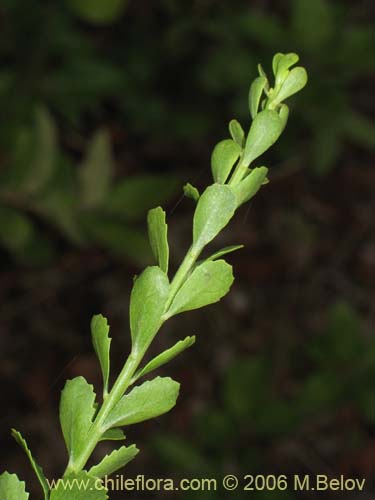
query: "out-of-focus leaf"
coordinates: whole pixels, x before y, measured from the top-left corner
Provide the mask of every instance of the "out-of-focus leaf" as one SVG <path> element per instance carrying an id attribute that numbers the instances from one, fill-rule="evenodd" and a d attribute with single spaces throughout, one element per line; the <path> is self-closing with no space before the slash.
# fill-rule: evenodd
<path id="1" fill-rule="evenodd" d="M 199 445 L 194 445 L 193 440 L 189 441 L 169 432 L 164 434 L 159 433 L 151 439 L 151 445 L 155 452 L 161 459 L 169 467 L 171 463 L 175 464 L 177 469 L 183 469 L 192 473 L 201 474 L 208 470 L 210 466 L 206 461 L 198 446 Z"/>
<path id="2" fill-rule="evenodd" d="M 96 24 L 109 24 L 114 22 L 119 19 L 125 10 L 125 9 L 129 0 L 66 0 L 67 5 L 71 8 L 73 12 L 85 21 Z"/>
<path id="3" fill-rule="evenodd" d="M 365 148 L 372 150 L 374 150 L 375 146 L 375 137 L 374 122 L 359 114 L 354 111 L 350 111 L 345 114 L 345 118 L 343 122 L 343 126 L 346 134 L 348 138 L 349 138 L 357 144 Z"/>
<path id="4" fill-rule="evenodd" d="M 51 116 L 46 109 L 41 108 L 36 111 L 34 156 L 29 160 L 30 164 L 28 179 L 24 188 L 29 192 L 34 193 L 44 187 L 51 177 L 54 169 L 57 158 L 57 133 L 55 125 Z"/>
<path id="5" fill-rule="evenodd" d="M 100 207 L 109 195 L 114 166 L 111 148 L 110 138 L 107 130 L 102 129 L 96 132 L 89 144 L 85 159 L 79 168 L 79 172 L 81 188 L 81 199 L 82 205 L 86 208 Z"/>
<path id="6" fill-rule="evenodd" d="M 230 139 L 226 139 L 218 143 L 215 147 L 212 153 L 211 160 L 211 167 L 214 181 L 220 184 L 224 184 L 229 176 L 232 168 L 238 159 L 241 153 L 242 149 L 234 140 Z"/>
<path id="7" fill-rule="evenodd" d="M 32 223 L 27 216 L 15 209 L 0 205 L 0 241 L 9 251 L 18 253 L 23 250 L 34 235 L 34 228 Z"/>
<path id="8" fill-rule="evenodd" d="M 234 280 L 231 266 L 223 260 L 216 260 L 214 261 L 206 261 L 197 266 L 176 294 L 169 309 L 166 314 L 167 318 L 185 311 L 196 309 L 214 303 L 218 301 L 227 294 Z"/>
<path id="9" fill-rule="evenodd" d="M 176 193 L 179 188 L 179 180 L 175 177 L 168 175 L 158 175 L 144 174 L 123 179 L 115 185 L 107 202 L 105 207 L 108 212 L 117 214 L 132 220 L 141 218 L 146 214 L 148 210 L 159 204 L 166 202 Z"/>
<path id="10" fill-rule="evenodd" d="M 291 25 L 294 38 L 298 46 L 312 52 L 321 49 L 329 41 L 335 30 L 335 19 L 333 15 L 333 7 L 328 0 L 293 0 L 292 5 L 292 12 Z"/>
<path id="11" fill-rule="evenodd" d="M 92 214 L 86 214 L 80 221 L 84 230 L 87 239 L 97 242 L 101 246 L 114 255 L 123 259 L 131 259 L 143 266 L 149 264 L 152 259 L 152 255 L 146 233 L 137 229 L 122 221 L 109 217 L 103 217 L 103 215 L 94 213 Z"/>
<path id="12" fill-rule="evenodd" d="M 317 128 L 316 131 L 313 144 L 312 166 L 316 174 L 321 175 L 327 174 L 335 165 L 340 155 L 342 131 L 336 123 L 329 122 Z"/>

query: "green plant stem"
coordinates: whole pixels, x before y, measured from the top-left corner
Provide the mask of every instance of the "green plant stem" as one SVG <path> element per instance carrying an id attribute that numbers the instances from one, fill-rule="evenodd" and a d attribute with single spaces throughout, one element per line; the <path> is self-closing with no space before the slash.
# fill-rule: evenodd
<path id="1" fill-rule="evenodd" d="M 243 164 L 243 152 L 236 167 L 234 171 L 228 184 L 231 186 L 235 186 L 236 185 L 242 180 L 245 175 L 246 171 L 248 170 L 248 166 Z"/>
<path id="2" fill-rule="evenodd" d="M 103 425 L 108 415 L 121 398 L 132 383 L 133 376 L 138 368 L 143 358 L 145 352 L 132 352 L 129 356 L 124 366 L 112 388 L 105 398 L 99 411 L 89 431 L 85 448 L 79 456 L 75 459 L 74 464 L 69 463 L 64 473 L 64 477 L 73 472 L 80 472 L 85 466 L 95 448 L 103 433 Z M 192 245 L 188 251 L 184 259 L 176 273 L 171 283 L 170 292 L 165 310 L 167 311 L 172 302 L 174 297 L 193 267 L 202 249 L 198 249 L 196 246 Z M 168 318 L 166 313 L 161 319 L 161 325 Z"/>
<path id="3" fill-rule="evenodd" d="M 165 308 L 166 313 L 162 317 L 163 322 L 169 317 L 167 312 L 176 294 L 182 285 L 192 268 L 200 254 L 202 250 L 193 244 L 189 249 L 185 257 L 175 275 L 171 283 L 169 295 Z"/>
<path id="4" fill-rule="evenodd" d="M 132 353 L 131 353 L 111 390 L 102 405 L 89 431 L 85 449 L 75 461 L 74 466 L 69 463 L 64 473 L 64 477 L 72 472 L 76 473 L 82 470 L 91 455 L 103 433 L 102 425 L 113 408 L 121 398 L 130 385 L 131 380 L 143 357 L 143 354 L 136 356 Z"/>

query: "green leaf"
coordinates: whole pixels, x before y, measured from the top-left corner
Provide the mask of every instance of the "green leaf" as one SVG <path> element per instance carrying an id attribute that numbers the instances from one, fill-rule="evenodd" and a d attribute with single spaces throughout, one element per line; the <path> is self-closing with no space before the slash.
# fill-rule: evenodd
<path id="1" fill-rule="evenodd" d="M 28 500 L 30 494 L 25 492 L 25 483 L 19 480 L 16 474 L 10 474 L 7 472 L 5 472 L 0 475 L 0 496 L 1 500 Z"/>
<path id="2" fill-rule="evenodd" d="M 166 315 L 168 317 L 178 314 L 182 312 L 199 308 L 214 303 L 218 301 L 227 294 L 234 280 L 231 266 L 223 260 L 217 260 L 213 261 L 206 261 L 196 267 L 189 277 L 178 291 Z"/>
<path id="3" fill-rule="evenodd" d="M 265 182 L 267 177 L 268 169 L 265 167 L 257 167 L 252 170 L 240 183 L 236 185 L 232 188 L 236 196 L 237 200 L 239 206 L 252 198 L 258 191 Z"/>
<path id="4" fill-rule="evenodd" d="M 168 231 L 168 227 L 165 221 L 166 219 L 166 215 L 164 211 L 160 206 L 149 211 L 147 220 L 148 224 L 148 233 L 151 247 L 159 266 L 166 274 L 168 273 L 169 259 L 169 248 L 167 235 Z"/>
<path id="5" fill-rule="evenodd" d="M 152 266 L 146 268 L 139 277 L 135 280 L 131 294 L 130 303 L 130 325 L 133 347 L 137 351 L 144 352 L 150 344 L 162 323 L 161 319 L 168 296 L 169 292 L 169 282 L 167 276 L 159 267 Z"/>
<path id="6" fill-rule="evenodd" d="M 195 336 L 189 336 L 184 339 L 178 342 L 172 347 L 166 350 L 158 355 L 149 362 L 141 369 L 135 374 L 133 380 L 136 380 L 140 378 L 162 366 L 170 361 L 180 354 L 185 350 L 190 347 L 195 343 Z"/>
<path id="7" fill-rule="evenodd" d="M 69 463 L 74 468 L 76 458 L 85 447 L 87 435 L 95 413 L 95 394 L 92 385 L 89 385 L 85 379 L 80 376 L 66 382 L 65 386 L 62 392 L 60 403 L 60 421 L 63 434 L 66 445 L 70 458 Z"/>
<path id="8" fill-rule="evenodd" d="M 123 446 L 119 449 L 115 450 L 110 454 L 105 456 L 101 462 L 97 465 L 93 466 L 88 472 L 89 474 L 98 478 L 102 478 L 109 475 L 125 466 L 128 463 L 135 458 L 135 456 L 139 453 L 139 449 L 134 445 L 128 446 L 130 447 Z"/>
<path id="9" fill-rule="evenodd" d="M 299 58 L 298 54 L 292 53 L 284 54 L 278 60 L 277 67 L 277 71 L 275 81 L 275 87 L 278 89 L 283 83 L 287 77 L 289 73 L 289 68 L 298 62 Z"/>
<path id="10" fill-rule="evenodd" d="M 261 64 L 258 64 L 257 69 L 258 67 L 258 72 L 260 76 L 266 78 L 267 81 L 267 77 L 266 73 L 263 68 Z"/>
<path id="11" fill-rule="evenodd" d="M 186 183 L 183 188 L 184 195 L 187 197 L 192 199 L 196 202 L 198 202 L 200 195 L 200 194 L 197 188 L 193 186 L 189 183 Z"/>
<path id="12" fill-rule="evenodd" d="M 158 377 L 152 380 L 144 382 L 141 386 L 137 386 L 128 394 L 123 396 L 110 413 L 102 426 L 107 429 L 117 426 L 124 426 L 133 424 L 157 417 L 169 411 L 175 406 L 179 391 L 180 384 L 168 377 Z"/>
<path id="13" fill-rule="evenodd" d="M 267 109 L 257 114 L 252 123 L 246 142 L 244 155 L 242 163 L 247 166 L 248 166 L 257 158 L 261 155 L 273 145 L 279 137 L 282 131 L 283 127 L 281 119 L 276 111 Z"/>
<path id="14" fill-rule="evenodd" d="M 114 429 L 110 429 L 103 433 L 99 441 L 106 441 L 104 440 L 116 441 L 125 440 L 126 438 L 125 434 L 124 433 L 121 429 L 115 428 Z"/>
<path id="15" fill-rule="evenodd" d="M 236 198 L 229 186 L 217 184 L 213 184 L 204 191 L 200 198 L 195 211 L 193 225 L 193 243 L 197 249 L 201 249 L 216 237 L 227 224 L 233 216 L 237 205 Z"/>
<path id="16" fill-rule="evenodd" d="M 129 0 L 105 0 L 103 3 L 103 0 L 66 0 L 67 5 L 71 8 L 73 12 L 85 21 L 96 24 L 110 24 L 117 20 L 123 13 Z"/>
<path id="17" fill-rule="evenodd" d="M 103 379 L 103 395 L 106 396 L 108 392 L 108 384 L 110 372 L 110 351 L 111 339 L 109 336 L 109 326 L 106 318 L 100 314 L 98 315 L 94 315 L 91 322 L 91 330 L 93 346 L 100 363 Z"/>
<path id="18" fill-rule="evenodd" d="M 231 135 L 233 140 L 242 148 L 244 145 L 245 134 L 243 129 L 241 125 L 237 120 L 233 119 L 232 119 L 229 124 L 229 131 Z"/>
<path id="19" fill-rule="evenodd" d="M 50 500 L 108 500 L 107 489 L 106 489 L 100 479 L 89 474 L 85 471 L 82 471 L 76 474 L 70 474 L 62 479 L 57 480 L 58 483 L 55 488 L 51 491 Z"/>
<path id="20" fill-rule="evenodd" d="M 49 496 L 49 487 L 46 478 L 42 469 L 36 462 L 27 444 L 26 440 L 22 437 L 21 433 L 12 428 L 12 436 L 25 452 L 36 475 L 42 488 L 44 496 L 44 500 L 48 500 Z M 4 498 L 1 496 L 0 494 L 0 498 Z"/>
<path id="21" fill-rule="evenodd" d="M 262 95 L 267 83 L 267 79 L 263 76 L 258 76 L 252 83 L 250 87 L 249 94 L 249 107 L 252 118 L 254 119 L 258 112 L 259 105 Z"/>
<path id="22" fill-rule="evenodd" d="M 289 115 L 289 107 L 285 104 L 281 104 L 279 111 L 279 115 L 282 122 L 283 129 L 284 129 L 287 123 Z"/>
<path id="23" fill-rule="evenodd" d="M 242 149 L 236 142 L 231 139 L 227 139 L 218 143 L 215 147 L 212 154 L 211 159 L 211 167 L 214 181 L 220 184 L 224 184 L 226 181 L 234 165 L 238 159 L 241 153 Z"/>
<path id="24" fill-rule="evenodd" d="M 91 208 L 101 206 L 109 195 L 114 167 L 110 138 L 108 131 L 103 129 L 96 132 L 89 144 L 86 156 L 82 164 L 79 168 L 79 172 L 81 187 L 81 199 L 83 207 Z"/>
<path id="25" fill-rule="evenodd" d="M 286 54 L 280 53 L 276 53 L 273 58 L 272 63 L 272 65 L 273 73 L 275 77 L 277 76 L 278 66 L 278 65 L 280 61 L 284 56 Z"/>
<path id="26" fill-rule="evenodd" d="M 235 251 L 240 249 L 244 247 L 244 245 L 235 245 L 231 246 L 225 247 L 219 250 L 206 259 L 206 261 L 212 261 L 216 260 L 221 257 L 227 254 Z"/>
<path id="27" fill-rule="evenodd" d="M 277 94 L 273 102 L 277 104 L 280 103 L 292 95 L 300 91 L 306 84 L 308 79 L 306 70 L 302 67 L 295 67 L 290 71 L 283 84 L 280 90 Z"/>
<path id="28" fill-rule="evenodd" d="M 106 211 L 132 220 L 136 220 L 144 217 L 148 210 L 158 205 L 168 201 L 180 188 L 180 180 L 175 176 L 157 174 L 159 175 L 144 174 L 126 178 L 117 182 L 110 195 L 106 203 Z"/>

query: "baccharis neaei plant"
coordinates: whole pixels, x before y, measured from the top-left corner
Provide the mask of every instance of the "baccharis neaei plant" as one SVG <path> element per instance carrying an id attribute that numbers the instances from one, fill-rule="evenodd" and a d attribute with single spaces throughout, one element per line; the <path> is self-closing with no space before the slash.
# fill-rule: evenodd
<path id="1" fill-rule="evenodd" d="M 164 414 L 174 407 L 179 393 L 179 383 L 168 377 L 155 377 L 142 382 L 144 377 L 168 362 L 194 344 L 195 337 L 186 337 L 142 366 L 142 361 L 150 345 L 164 323 L 173 316 L 217 302 L 227 294 L 233 282 L 232 267 L 222 257 L 240 246 L 229 246 L 204 259 L 200 259 L 202 252 L 229 223 L 239 206 L 251 199 L 268 180 L 266 166 L 254 166 L 254 162 L 277 140 L 286 126 L 289 110 L 284 101 L 304 87 L 307 81 L 306 69 L 297 66 L 291 69 L 299 59 L 295 53 L 277 53 L 273 59 L 274 86 L 272 88 L 263 69 L 259 66 L 259 75 L 250 85 L 249 104 L 252 121 L 247 135 L 238 121 L 232 120 L 229 124 L 230 138 L 220 141 L 213 150 L 211 165 L 214 182 L 201 193 L 189 183 L 184 188 L 185 194 L 195 200 L 196 204 L 193 218 L 192 243 L 173 278 L 169 279 L 169 257 L 168 230 L 165 213 L 161 207 L 150 210 L 148 217 L 149 239 L 157 264 L 146 268 L 134 281 L 130 299 L 130 317 L 131 351 L 120 373 L 111 385 L 109 325 L 102 315 L 94 316 L 91 323 L 92 342 L 100 364 L 103 378 L 102 397 L 99 402 L 93 388 L 82 376 L 68 380 L 62 392 L 60 406 L 60 422 L 68 454 L 68 463 L 62 479 L 51 485 L 34 459 L 25 441 L 19 432 L 13 430 L 13 436 L 25 452 L 42 487 L 44 500 L 103 500 L 108 498 L 102 479 L 125 466 L 139 451 L 135 445 L 120 445 L 97 464 L 87 468 L 87 463 L 99 442 L 106 440 L 117 442 L 125 440 L 124 428 Z M 4 472 L 0 477 L 0 500 L 26 500 L 29 496 L 22 481 L 14 474 Z M 67 488 L 65 483 L 75 478 L 86 481 L 85 491 L 76 483 Z"/>

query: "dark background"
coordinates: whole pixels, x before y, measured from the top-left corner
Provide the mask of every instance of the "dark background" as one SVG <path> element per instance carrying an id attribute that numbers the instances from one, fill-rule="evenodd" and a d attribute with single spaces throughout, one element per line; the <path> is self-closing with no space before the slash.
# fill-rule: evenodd
<path id="1" fill-rule="evenodd" d="M 89 324 L 92 314 L 102 312 L 111 324 L 114 372 L 119 371 L 129 350 L 128 303 L 133 274 L 152 261 L 146 238 L 145 213 L 160 202 L 167 208 L 174 271 L 190 243 L 193 201 L 181 198 L 181 187 L 187 180 L 201 188 L 210 183 L 210 154 L 215 143 L 228 136 L 227 123 L 235 117 L 248 127 L 247 92 L 260 61 L 269 73 L 273 53 L 296 51 L 309 74 L 309 85 L 290 101 L 291 114 L 284 136 L 264 159 L 272 180 L 238 215 L 214 247 L 243 243 L 245 248 L 229 257 L 237 277 L 230 294 L 219 304 L 175 318 L 163 327 L 151 350 L 155 353 L 190 334 L 197 334 L 197 344 L 159 372 L 183 383 L 177 406 L 169 415 L 127 429 L 128 443 L 135 442 L 142 451 L 124 472 L 131 477 L 221 477 L 227 474 L 324 474 L 368 479 L 367 492 L 374 492 L 375 446 L 375 392 L 374 281 L 375 274 L 373 128 L 372 124 L 374 73 L 373 5 L 371 1 L 286 0 L 230 1 L 114 0 L 88 2 L 4 0 L 0 7 L 0 257 L 0 287 L 1 469 L 18 473 L 27 483 L 33 499 L 41 496 L 23 453 L 8 435 L 12 426 L 21 431 L 49 477 L 58 477 L 65 467 L 66 456 L 58 422 L 58 396 L 67 378 L 83 375 L 100 390 L 100 372 L 90 344 Z M 310 499 L 316 494 L 287 492 L 252 493 L 252 498 Z M 216 492 L 212 498 L 243 498 L 239 493 Z M 154 498 L 177 498 L 177 494 L 153 493 Z M 111 498 L 143 498 L 141 494 L 121 494 Z M 178 498 L 211 498 L 199 492 Z"/>

